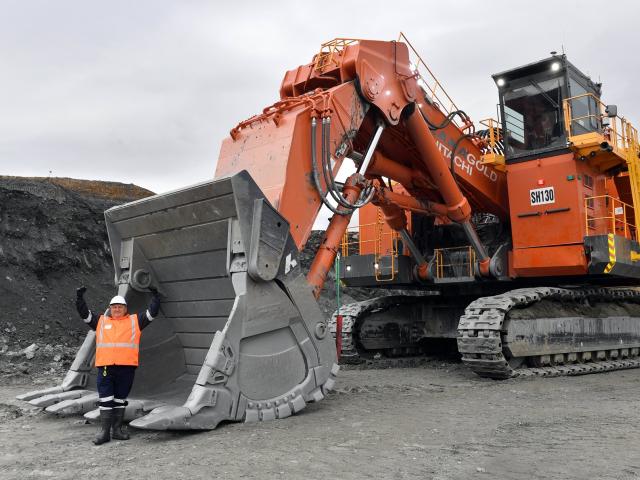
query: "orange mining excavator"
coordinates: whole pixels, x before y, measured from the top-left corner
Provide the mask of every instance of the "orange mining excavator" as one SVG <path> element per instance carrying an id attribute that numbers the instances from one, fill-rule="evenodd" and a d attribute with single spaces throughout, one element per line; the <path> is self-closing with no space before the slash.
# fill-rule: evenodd
<path id="1" fill-rule="evenodd" d="M 341 338 L 344 356 L 418 354 L 434 339 L 456 339 L 463 361 L 482 377 L 507 378 L 519 375 L 570 375 L 640 366 L 640 295 L 629 287 L 640 279 L 640 247 L 637 240 L 640 162 L 636 130 L 612 106 L 601 103 L 601 88 L 560 55 L 494 75 L 500 98 L 500 122 L 488 119 L 477 126 L 449 97 L 403 35 L 398 42 L 339 39 L 324 44 L 310 63 L 285 73 L 278 102 L 233 128 L 223 143 L 213 181 L 116 207 L 105 213 L 114 261 L 116 285 L 132 309 L 146 304 L 151 286 L 164 293 L 161 315 L 142 339 L 140 368 L 126 413 L 133 427 L 152 429 L 206 429 L 228 420 L 255 421 L 286 417 L 323 398 L 332 387 L 338 370 L 332 331 Z M 21 397 L 58 415 L 81 413 L 95 417 L 92 363 L 96 341 L 90 331 L 62 385 Z M 340 278 L 347 285 L 403 290 L 403 295 L 387 295 L 343 307 L 328 322 L 315 302 L 338 254 L 342 254 Z M 306 278 L 300 268 L 299 255 L 323 204 L 334 214 Z M 355 164 L 355 172 L 342 184 L 335 177 L 347 158 Z M 359 209 L 359 231 L 349 233 L 349 219 Z"/>

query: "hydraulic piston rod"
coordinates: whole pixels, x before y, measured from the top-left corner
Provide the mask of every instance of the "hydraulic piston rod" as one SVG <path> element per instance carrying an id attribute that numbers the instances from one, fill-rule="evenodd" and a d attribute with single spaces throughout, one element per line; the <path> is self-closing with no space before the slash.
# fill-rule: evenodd
<path id="1" fill-rule="evenodd" d="M 307 281 L 313 288 L 314 297 L 318 298 L 334 261 L 344 234 L 351 218 L 351 214 L 341 215 L 336 214 L 332 217 L 322 242 L 318 250 L 307 276 Z M 351 203 L 355 203 L 359 196 L 362 190 L 356 179 L 361 178 L 359 174 L 354 174 L 346 181 L 343 191 L 344 198 Z"/>
<path id="2" fill-rule="evenodd" d="M 450 219 L 462 225 L 467 236 L 479 259 L 480 271 L 483 276 L 489 275 L 489 266 L 490 260 L 470 221 L 471 211 L 470 205 L 458 186 L 449 167 L 442 156 L 428 127 L 420 112 L 416 109 L 407 119 L 407 125 L 409 132 L 417 147 L 423 164 L 431 177 L 438 187 L 448 209 L 448 215 Z"/>
<path id="3" fill-rule="evenodd" d="M 409 133 L 417 148 L 420 155 L 420 160 L 435 183 L 448 208 L 448 215 L 451 220 L 461 223 L 469 220 L 471 213 L 471 208 L 466 198 L 462 193 L 455 180 L 452 173 L 437 147 L 435 140 L 420 112 L 416 109 L 408 118 L 406 122 Z"/>
<path id="4" fill-rule="evenodd" d="M 379 123 L 369 145 L 366 153 L 358 171 L 364 175 L 368 168 L 381 135 L 384 129 L 384 125 Z"/>
<path id="5" fill-rule="evenodd" d="M 405 244 L 408 248 L 415 260 L 419 265 L 426 263 L 426 260 L 422 253 L 419 250 L 413 241 L 409 233 L 406 229 L 407 228 L 400 230 L 400 234 Z"/>

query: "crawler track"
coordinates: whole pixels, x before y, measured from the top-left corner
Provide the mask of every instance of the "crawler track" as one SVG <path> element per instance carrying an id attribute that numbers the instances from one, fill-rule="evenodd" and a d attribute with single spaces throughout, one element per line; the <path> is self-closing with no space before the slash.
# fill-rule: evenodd
<path id="1" fill-rule="evenodd" d="M 640 293 L 633 290 L 598 288 L 569 290 L 560 288 L 541 287 L 513 290 L 500 295 L 478 298 L 469 305 L 460 320 L 459 327 L 458 349 L 462 355 L 462 361 L 480 376 L 498 379 L 504 379 L 522 376 L 562 376 L 579 375 L 640 367 L 639 349 L 636 343 L 628 345 L 621 343 L 618 348 L 589 351 L 577 351 L 569 349 L 563 354 L 526 359 L 529 364 L 532 360 L 539 365 L 527 368 L 514 368 L 515 360 L 506 358 L 503 342 L 506 335 L 506 324 L 510 310 L 517 308 L 525 308 L 546 298 L 566 302 L 583 302 L 593 300 L 600 302 L 640 302 Z"/>
<path id="2" fill-rule="evenodd" d="M 385 296 L 343 306 L 339 309 L 343 319 L 342 328 L 342 342 L 341 363 L 358 363 L 371 353 L 362 348 L 362 343 L 373 340 L 382 333 L 382 329 L 369 325 L 370 329 L 366 324 L 368 317 L 372 314 L 407 302 L 407 299 L 417 299 L 421 297 L 392 296 Z M 401 356 L 414 355 L 420 353 L 418 343 L 420 335 L 416 330 L 414 323 L 408 319 L 398 319 L 394 321 L 399 334 L 393 345 L 377 349 L 382 351 L 389 356 Z M 329 322 L 330 331 L 335 338 L 336 332 L 336 311 Z"/>
<path id="3" fill-rule="evenodd" d="M 593 288 L 571 289 L 548 287 L 538 287 L 513 290 L 499 295 L 478 298 L 469 304 L 460 319 L 458 327 L 458 347 L 463 363 L 480 376 L 497 379 L 533 376 L 566 376 L 587 374 L 640 367 L 640 292 L 627 289 Z M 637 318 L 638 326 L 632 334 L 606 347 L 578 348 L 569 341 L 551 353 L 522 357 L 512 357 L 509 342 L 510 314 L 513 310 L 526 311 L 542 300 L 551 300 L 570 309 L 573 305 L 597 304 L 600 308 L 600 321 L 606 322 L 615 317 L 602 317 L 602 312 L 608 315 L 607 305 L 635 304 L 638 314 L 630 317 L 632 321 Z M 419 344 L 421 337 L 420 326 L 407 318 L 393 319 L 395 336 L 384 330 L 385 323 L 376 323 L 374 314 L 406 304 L 412 297 L 400 296 L 390 296 L 377 298 L 344 306 L 339 310 L 343 318 L 341 359 L 343 363 L 358 363 L 366 360 L 375 352 L 382 352 L 388 357 L 416 355 L 422 353 Z M 336 313 L 330 321 L 330 330 L 335 337 L 336 331 Z M 534 326 L 539 319 L 535 318 L 522 321 Z M 546 341 L 543 334 L 537 340 Z"/>

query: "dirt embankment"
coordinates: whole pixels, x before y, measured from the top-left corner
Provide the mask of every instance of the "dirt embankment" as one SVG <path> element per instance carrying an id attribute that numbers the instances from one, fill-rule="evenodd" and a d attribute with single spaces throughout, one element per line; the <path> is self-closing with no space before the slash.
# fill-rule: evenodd
<path id="1" fill-rule="evenodd" d="M 151 195 L 153 192 L 131 185 L 83 180 L 10 177 L 0 177 L 0 352 L 10 355 L 35 343 L 40 361 L 23 363 L 30 354 L 17 355 L 11 365 L 24 373 L 31 373 L 33 368 L 47 366 L 43 360 L 57 359 L 53 366 L 68 361 L 87 330 L 75 315 L 74 303 L 75 289 L 84 283 L 88 288 L 88 298 L 92 305 L 104 305 L 113 293 L 113 275 L 112 260 L 105 229 L 103 212 L 112 206 Z"/>

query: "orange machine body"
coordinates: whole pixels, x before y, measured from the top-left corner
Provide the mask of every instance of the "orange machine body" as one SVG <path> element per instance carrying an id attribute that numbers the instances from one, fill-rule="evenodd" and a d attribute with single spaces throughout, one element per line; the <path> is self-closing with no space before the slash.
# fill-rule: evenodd
<path id="1" fill-rule="evenodd" d="M 633 204 L 629 176 L 625 173 L 611 177 L 606 175 L 590 162 L 581 160 L 573 153 L 569 152 L 554 156 L 530 160 L 505 166 L 510 210 L 509 216 L 512 238 L 512 249 L 509 254 L 509 278 L 524 277 L 582 276 L 588 273 L 589 260 L 585 251 L 584 236 L 606 235 L 610 233 L 627 238 L 635 238 L 635 231 L 632 225 L 633 211 L 629 206 Z M 359 211 L 359 255 L 369 255 L 379 252 L 396 252 L 401 255 L 410 255 L 406 249 L 392 250 L 393 230 L 383 221 L 380 208 L 374 205 L 367 205 Z M 553 187 L 554 197 L 546 203 L 532 205 L 531 195 L 542 189 Z M 450 223 L 443 217 L 437 217 L 436 222 Z M 411 214 L 408 212 L 408 225 L 411 232 Z"/>
<path id="2" fill-rule="evenodd" d="M 544 106 L 555 105 L 556 128 L 561 126 L 561 96 L 569 92 L 569 73 L 552 98 L 535 82 L 516 89 L 508 109 L 502 104 L 508 143 L 518 139 L 532 154 L 501 152 L 502 130 L 489 127 L 490 137 L 480 135 L 467 115 L 456 108 L 445 109 L 435 98 L 436 86 L 428 90 L 411 60 L 406 43 L 338 39 L 327 43 L 310 63 L 286 72 L 280 88 L 280 100 L 234 128 L 222 145 L 215 174 L 216 178 L 247 170 L 278 212 L 288 220 L 296 246 L 303 249 L 323 202 L 336 212 L 308 278 L 317 294 L 340 247 L 338 239 L 342 238 L 355 204 L 366 199 L 369 203 L 360 209 L 359 255 L 372 257 L 360 263 L 364 269 L 378 268 L 380 256 L 412 256 L 420 274 L 400 275 L 404 282 L 413 275 L 416 285 L 435 280 L 456 282 L 436 277 L 444 268 L 435 264 L 438 259 L 461 259 L 460 249 L 467 249 L 466 263 L 472 266 L 461 282 L 564 276 L 577 278 L 594 272 L 592 251 L 602 251 L 602 242 L 587 242 L 584 238 L 614 234 L 635 242 L 635 226 L 631 223 L 633 196 L 621 149 L 610 148 L 606 140 L 614 138 L 610 132 L 595 127 L 580 137 L 587 117 L 578 117 L 577 125 L 564 105 L 566 135 L 547 129 Z M 342 205 L 330 207 L 329 193 L 336 194 L 335 176 L 346 158 L 353 159 L 359 171 L 349 179 L 350 193 L 341 191 Z M 484 246 L 477 231 L 488 218 L 509 233 Z M 524 82 L 530 71 L 556 61 L 556 57 L 504 73 L 510 82 Z M 551 148 L 534 149 L 552 135 L 557 140 Z M 624 204 L 621 222 L 617 222 L 618 203 Z M 578 71 L 563 59 L 565 71 Z M 598 261 L 600 271 L 607 258 Z M 362 277 L 374 278 L 366 271 Z"/>
<path id="3" fill-rule="evenodd" d="M 512 276 L 582 275 L 587 273 L 587 260 L 584 249 L 585 223 L 585 198 L 605 194 L 604 185 L 604 176 L 584 162 L 578 162 L 572 152 L 562 155 L 513 164 L 507 167 L 511 209 L 510 216 L 513 244 L 511 271 Z M 531 199 L 543 189 L 553 188 L 553 198 L 537 202 Z"/>

